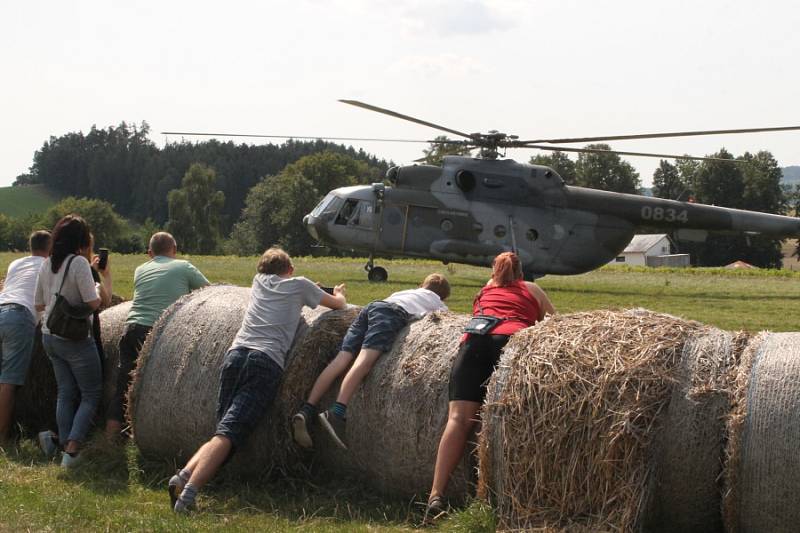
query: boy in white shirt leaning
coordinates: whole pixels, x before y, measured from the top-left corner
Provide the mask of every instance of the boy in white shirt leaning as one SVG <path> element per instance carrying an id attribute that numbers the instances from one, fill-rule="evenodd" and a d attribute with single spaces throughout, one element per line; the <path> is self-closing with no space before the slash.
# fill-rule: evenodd
<path id="1" fill-rule="evenodd" d="M 427 276 L 419 288 L 396 292 L 383 300 L 373 301 L 363 308 L 346 333 L 339 353 L 317 379 L 306 402 L 292 420 L 293 435 L 296 442 L 303 448 L 311 448 L 313 443 L 308 430 L 308 424 L 318 413 L 318 403 L 340 375 L 345 373 L 336 402 L 330 409 L 318 414 L 320 422 L 337 446 L 346 449 L 345 438 L 345 425 L 347 404 L 383 352 L 390 350 L 398 334 L 411 320 L 433 311 L 448 310 L 443 302 L 450 294 L 450 285 L 443 275 L 435 273 Z"/>

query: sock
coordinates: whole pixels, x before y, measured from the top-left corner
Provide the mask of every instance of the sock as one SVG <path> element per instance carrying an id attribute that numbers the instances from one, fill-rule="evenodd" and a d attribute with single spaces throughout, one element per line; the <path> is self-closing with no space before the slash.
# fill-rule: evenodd
<path id="1" fill-rule="evenodd" d="M 300 411 L 305 417 L 306 421 L 310 421 L 314 419 L 318 412 L 318 410 L 316 406 L 306 401 L 301 407 Z"/>
<path id="2" fill-rule="evenodd" d="M 177 473 L 178 477 L 182 480 L 184 484 L 188 483 L 192 473 L 188 470 L 186 469 L 182 469 Z"/>
<path id="3" fill-rule="evenodd" d="M 346 419 L 347 405 L 339 402 L 335 402 L 331 409 L 334 415 L 342 419 Z"/>
<path id="4" fill-rule="evenodd" d="M 190 483 L 187 483 L 184 488 L 180 495 L 179 499 L 181 500 L 185 507 L 190 507 L 194 505 L 198 490 L 195 486 Z"/>

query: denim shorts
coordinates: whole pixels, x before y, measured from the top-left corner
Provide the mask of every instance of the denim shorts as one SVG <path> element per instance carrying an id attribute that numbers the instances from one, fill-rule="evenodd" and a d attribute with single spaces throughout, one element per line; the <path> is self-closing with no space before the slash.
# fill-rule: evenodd
<path id="1" fill-rule="evenodd" d="M 221 372 L 217 412 L 217 428 L 215 434 L 230 439 L 235 449 L 242 447 L 259 421 L 265 416 L 277 393 L 283 371 L 275 361 L 263 352 L 246 348 L 236 348 L 227 352 Z"/>
<path id="2" fill-rule="evenodd" d="M 398 334 L 409 322 L 410 316 L 403 308 L 395 304 L 382 301 L 373 301 L 363 308 L 353 323 L 349 327 L 342 343 L 341 350 L 356 355 L 362 347 L 386 352 L 391 348 Z"/>
<path id="3" fill-rule="evenodd" d="M 24 386 L 30 364 L 35 335 L 36 325 L 34 317 L 26 307 L 16 304 L 4 304 L 0 308 L 0 383 Z"/>

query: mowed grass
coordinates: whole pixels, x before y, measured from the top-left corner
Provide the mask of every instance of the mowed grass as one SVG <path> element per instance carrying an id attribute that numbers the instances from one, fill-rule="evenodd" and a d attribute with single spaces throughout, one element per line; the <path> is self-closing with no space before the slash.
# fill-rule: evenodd
<path id="1" fill-rule="evenodd" d="M 224 476 L 204 493 L 200 502 L 203 511 L 192 517 L 176 517 L 168 510 L 164 484 L 174 465 L 145 462 L 132 445 L 120 450 L 91 449 L 85 469 L 77 474 L 63 472 L 56 464 L 42 460 L 29 440 L 19 449 L 0 454 L 0 530 L 70 531 L 97 530 L 200 531 L 222 529 L 236 531 L 404 531 L 413 529 L 421 516 L 414 502 L 381 498 L 356 482 L 323 476 L 311 481 L 276 479 L 250 485 Z M 800 273 L 784 271 L 728 271 L 721 269 L 669 270 L 606 268 L 582 276 L 544 278 L 539 281 L 561 313 L 606 308 L 644 307 L 728 329 L 800 331 L 800 319 L 795 311 L 800 300 Z M 345 281 L 349 301 L 359 305 L 418 284 L 426 274 L 436 270 L 449 276 L 454 291 L 448 303 L 455 312 L 469 312 L 474 295 L 488 278 L 489 269 L 457 265 L 446 267 L 437 262 L 404 260 L 377 262 L 388 269 L 390 282 L 381 285 L 367 282 L 362 259 L 296 258 L 296 272 L 328 286 Z M 250 286 L 257 257 L 187 257 L 214 282 Z M 477 502 L 446 520 L 436 529 L 443 531 L 491 531 L 494 516 L 483 504 Z M 131 298 L 133 270 L 147 257 L 111 255 L 115 293 Z M 22 254 L 1 253 L 0 267 L 4 272 L 9 262 Z"/>
<path id="2" fill-rule="evenodd" d="M 59 201 L 59 195 L 48 189 L 43 185 L 29 185 L 31 186 L 7 187 L 0 187 L 0 213 L 10 217 L 19 217 L 31 214 L 40 214 Z"/>

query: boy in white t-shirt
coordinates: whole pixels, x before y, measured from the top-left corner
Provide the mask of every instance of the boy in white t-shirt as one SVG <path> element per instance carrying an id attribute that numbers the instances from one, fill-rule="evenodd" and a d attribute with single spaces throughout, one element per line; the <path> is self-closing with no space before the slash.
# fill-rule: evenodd
<path id="1" fill-rule="evenodd" d="M 346 333 L 339 353 L 317 379 L 306 402 L 292 420 L 294 440 L 302 447 L 310 449 L 313 445 L 308 429 L 308 423 L 318 412 L 317 405 L 338 377 L 345 373 L 335 405 L 318 415 L 321 423 L 336 444 L 345 450 L 345 425 L 347 404 L 383 352 L 390 350 L 397 335 L 412 319 L 419 318 L 430 312 L 448 309 L 443 302 L 450 294 L 449 283 L 443 275 L 435 273 L 426 277 L 419 288 L 395 292 L 386 299 L 372 302 L 363 308 Z"/>

